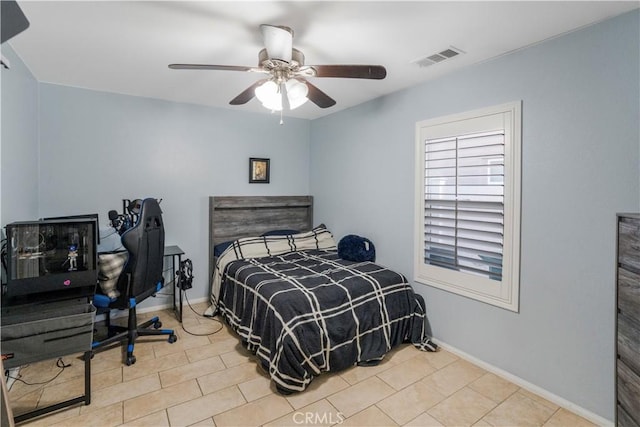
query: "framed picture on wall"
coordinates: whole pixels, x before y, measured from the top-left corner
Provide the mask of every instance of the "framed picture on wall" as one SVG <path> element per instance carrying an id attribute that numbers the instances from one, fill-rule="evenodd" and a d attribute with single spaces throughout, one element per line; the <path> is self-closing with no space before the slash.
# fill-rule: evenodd
<path id="1" fill-rule="evenodd" d="M 267 158 L 249 158 L 249 183 L 269 183 L 270 177 L 270 160 Z"/>

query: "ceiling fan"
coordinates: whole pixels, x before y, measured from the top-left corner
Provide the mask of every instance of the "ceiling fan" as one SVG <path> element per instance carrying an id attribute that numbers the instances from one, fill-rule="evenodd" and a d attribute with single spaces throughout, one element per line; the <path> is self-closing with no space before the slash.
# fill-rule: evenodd
<path id="1" fill-rule="evenodd" d="M 170 69 L 243 71 L 263 74 L 267 76 L 257 81 L 230 101 L 230 105 L 241 105 L 250 101 L 255 95 L 265 107 L 273 111 L 281 111 L 285 108 L 292 109 L 296 108 L 310 100 L 320 108 L 327 108 L 336 104 L 335 100 L 307 80 L 310 77 L 321 77 L 372 79 L 384 79 L 386 75 L 386 69 L 380 65 L 304 65 L 304 54 L 293 47 L 293 30 L 289 27 L 262 24 L 260 28 L 263 38 L 265 48 L 259 52 L 258 67 L 223 65 L 187 64 L 169 64 Z"/>

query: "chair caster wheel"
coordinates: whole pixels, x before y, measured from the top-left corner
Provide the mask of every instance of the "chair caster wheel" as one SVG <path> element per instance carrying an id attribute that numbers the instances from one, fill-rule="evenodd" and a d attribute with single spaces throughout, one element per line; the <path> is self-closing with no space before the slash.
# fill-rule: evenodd
<path id="1" fill-rule="evenodd" d="M 126 358 L 126 362 L 125 362 L 127 366 L 130 366 L 136 363 L 136 357 L 132 355 L 133 356 L 129 356 Z"/>
<path id="2" fill-rule="evenodd" d="M 175 334 L 171 334 L 168 339 L 169 344 L 170 343 L 173 343 L 177 341 L 177 336 Z"/>
<path id="3" fill-rule="evenodd" d="M 153 327 L 154 329 L 158 329 L 162 327 L 162 322 L 158 321 L 156 322 L 154 322 Z"/>

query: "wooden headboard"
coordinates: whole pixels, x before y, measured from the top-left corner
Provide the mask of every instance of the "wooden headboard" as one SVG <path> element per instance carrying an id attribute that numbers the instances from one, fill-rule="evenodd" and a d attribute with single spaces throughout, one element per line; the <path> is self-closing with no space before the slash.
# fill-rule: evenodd
<path id="1" fill-rule="evenodd" d="M 209 275 L 210 279 L 214 268 L 213 250 L 214 246 L 220 243 L 245 237 L 258 236 L 270 230 L 289 229 L 307 231 L 313 229 L 313 196 L 226 196 L 222 197 L 212 196 L 209 200 Z"/>

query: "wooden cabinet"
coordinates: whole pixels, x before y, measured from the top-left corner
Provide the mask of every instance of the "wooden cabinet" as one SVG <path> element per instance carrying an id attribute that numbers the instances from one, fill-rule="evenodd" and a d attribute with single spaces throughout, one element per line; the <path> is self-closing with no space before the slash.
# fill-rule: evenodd
<path id="1" fill-rule="evenodd" d="M 617 410 L 616 425 L 621 426 L 640 426 L 640 214 L 618 214 L 617 265 L 617 358 L 616 368 Z"/>

